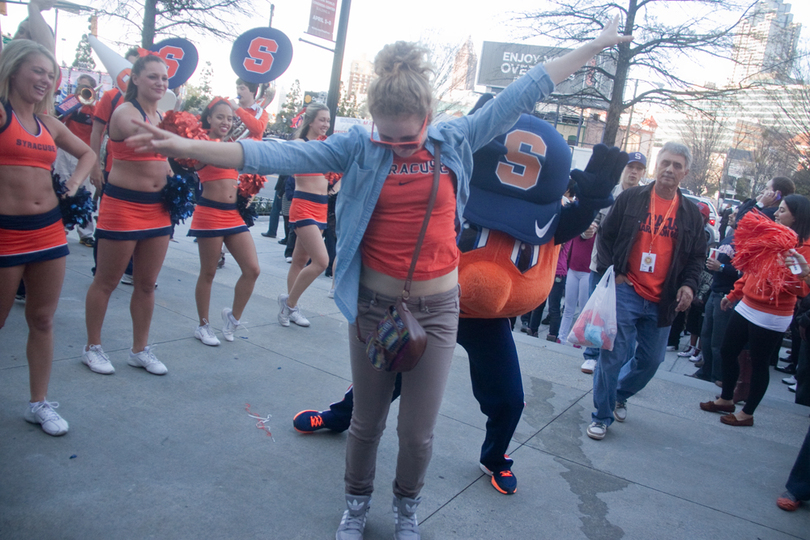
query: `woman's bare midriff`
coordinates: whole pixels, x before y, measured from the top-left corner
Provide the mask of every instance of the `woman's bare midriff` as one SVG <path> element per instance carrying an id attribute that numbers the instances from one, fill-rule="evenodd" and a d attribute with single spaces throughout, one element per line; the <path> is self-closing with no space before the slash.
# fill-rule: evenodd
<path id="1" fill-rule="evenodd" d="M 166 183 L 167 176 L 172 173 L 167 161 L 128 161 L 114 160 L 109 177 L 109 183 L 118 187 L 143 192 L 156 192 L 162 190 Z"/>
<path id="2" fill-rule="evenodd" d="M 363 265 L 361 273 L 360 283 L 369 289 L 386 296 L 397 297 L 403 294 L 405 280 L 398 279 L 379 272 Z M 445 293 L 458 285 L 458 271 L 455 267 L 450 273 L 433 279 L 421 281 L 412 281 L 410 289 L 410 298 L 419 297 Z"/>
<path id="3" fill-rule="evenodd" d="M 320 195 L 327 195 L 329 186 L 327 179 L 324 175 L 294 175 L 295 179 L 295 190 Z"/>
<path id="4" fill-rule="evenodd" d="M 0 166 L 0 215 L 33 215 L 45 213 L 56 207 L 58 203 L 52 184 L 50 171 L 40 168 L 24 166 Z"/>
<path id="5" fill-rule="evenodd" d="M 232 179 L 223 179 L 219 180 L 207 181 L 202 184 L 203 188 L 202 196 L 209 200 L 224 203 L 235 203 L 237 194 L 237 182 Z"/>

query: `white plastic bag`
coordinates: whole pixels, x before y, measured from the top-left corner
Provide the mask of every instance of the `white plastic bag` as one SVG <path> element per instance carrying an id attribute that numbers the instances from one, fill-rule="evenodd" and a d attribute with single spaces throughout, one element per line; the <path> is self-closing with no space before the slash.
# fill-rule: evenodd
<path id="1" fill-rule="evenodd" d="M 613 266 L 610 266 L 605 273 L 584 307 L 567 338 L 570 343 L 590 347 L 612 350 L 617 332 L 615 278 Z"/>

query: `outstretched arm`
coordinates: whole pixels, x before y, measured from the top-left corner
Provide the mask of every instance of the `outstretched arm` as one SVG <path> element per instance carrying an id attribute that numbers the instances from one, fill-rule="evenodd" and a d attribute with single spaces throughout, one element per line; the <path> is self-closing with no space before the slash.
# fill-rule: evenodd
<path id="1" fill-rule="evenodd" d="M 598 37 L 576 49 L 558 58 L 552 60 L 544 64 L 546 71 L 555 85 L 565 80 L 583 66 L 601 51 L 618 44 L 632 41 L 633 36 L 618 33 L 620 19 L 618 14 L 602 31 Z"/>
<path id="2" fill-rule="evenodd" d="M 237 169 L 242 169 L 244 162 L 244 154 L 240 143 L 226 143 L 214 141 L 206 141 L 184 138 L 163 130 L 139 120 L 131 120 L 145 132 L 130 136 L 126 140 L 127 145 L 140 152 L 157 152 L 168 157 L 193 159 L 222 168 Z"/>
<path id="3" fill-rule="evenodd" d="M 30 0 L 28 7 L 28 32 L 31 40 L 41 44 L 51 52 L 55 52 L 55 38 L 53 32 L 44 19 L 41 12 L 50 10 L 55 4 L 57 0 Z"/>

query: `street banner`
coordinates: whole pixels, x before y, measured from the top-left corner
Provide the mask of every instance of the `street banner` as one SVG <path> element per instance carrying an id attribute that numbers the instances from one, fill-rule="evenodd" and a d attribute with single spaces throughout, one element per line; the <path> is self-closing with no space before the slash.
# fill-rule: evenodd
<path id="1" fill-rule="evenodd" d="M 330 41 L 334 41 L 333 36 L 337 3 L 337 0 L 312 0 L 309 26 L 306 33 Z"/>

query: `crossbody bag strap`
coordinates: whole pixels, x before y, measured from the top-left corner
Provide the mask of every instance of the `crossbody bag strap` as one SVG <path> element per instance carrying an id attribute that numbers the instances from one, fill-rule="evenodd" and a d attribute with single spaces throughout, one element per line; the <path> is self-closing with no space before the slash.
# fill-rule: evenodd
<path id="1" fill-rule="evenodd" d="M 402 297 L 405 301 L 409 298 L 412 279 L 422 245 L 435 202 L 437 195 L 439 185 L 441 165 L 441 153 L 440 146 L 437 142 L 434 146 L 435 153 L 434 156 L 434 176 L 432 188 L 425 216 L 419 236 L 416 243 L 412 260 L 404 286 Z"/>

